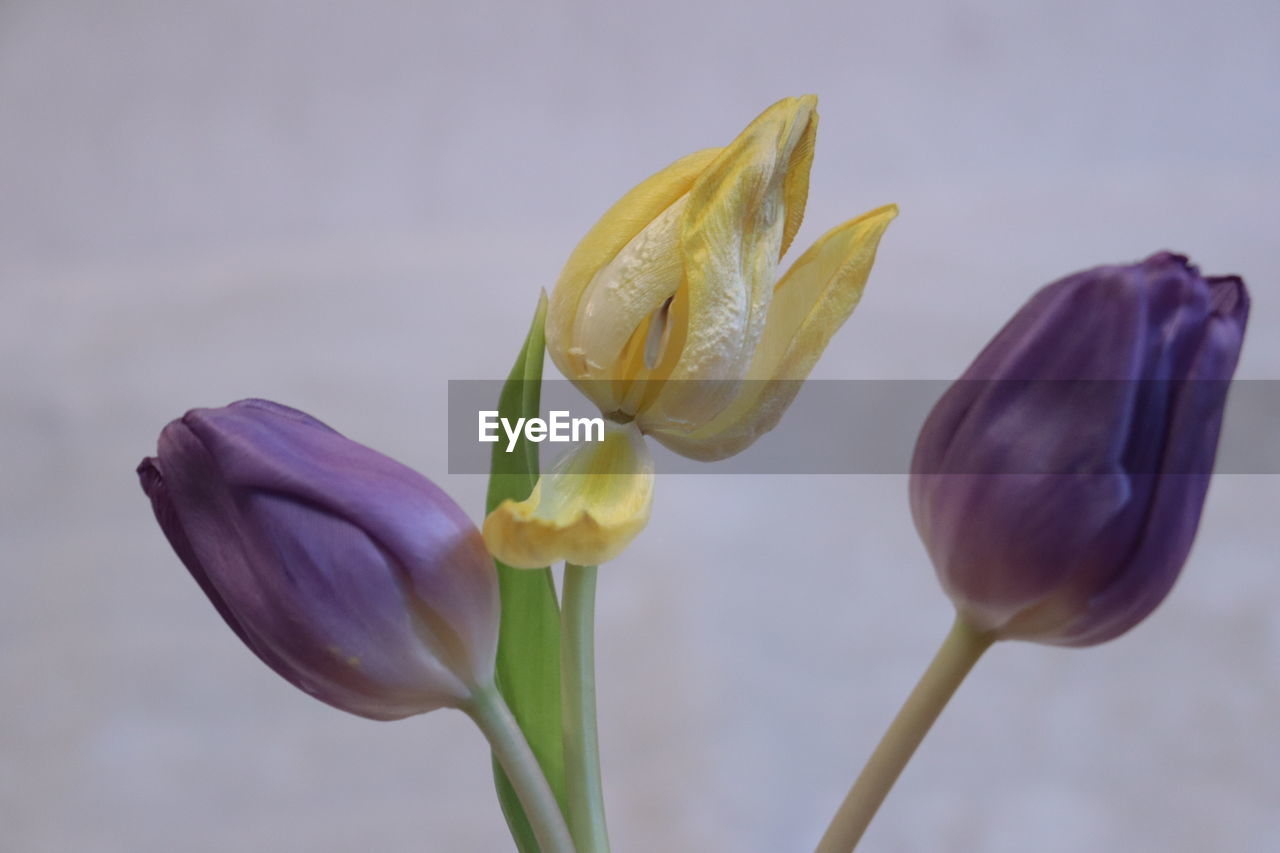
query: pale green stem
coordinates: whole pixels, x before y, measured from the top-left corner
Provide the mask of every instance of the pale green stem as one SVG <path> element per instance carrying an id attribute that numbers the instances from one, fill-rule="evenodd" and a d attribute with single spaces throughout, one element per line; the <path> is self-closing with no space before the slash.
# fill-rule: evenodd
<path id="1" fill-rule="evenodd" d="M 502 696 L 493 684 L 476 689 L 470 701 L 460 708 L 475 721 L 489 742 L 493 752 L 512 784 L 528 819 L 542 853 L 575 853 L 574 844 L 556 799 L 524 735 Z"/>
<path id="2" fill-rule="evenodd" d="M 958 615 L 954 625 L 931 663 L 893 721 L 842 803 L 817 848 L 817 853 L 851 853 L 908 761 L 956 690 L 977 661 L 993 641 L 992 637 L 973 628 Z"/>
<path id="3" fill-rule="evenodd" d="M 567 804 L 572 835 L 581 853 L 607 853 L 610 849 L 606 824 L 599 756 L 596 707 L 594 648 L 594 608 L 597 567 L 565 564 L 562 603 L 561 663 L 562 706 Z"/>

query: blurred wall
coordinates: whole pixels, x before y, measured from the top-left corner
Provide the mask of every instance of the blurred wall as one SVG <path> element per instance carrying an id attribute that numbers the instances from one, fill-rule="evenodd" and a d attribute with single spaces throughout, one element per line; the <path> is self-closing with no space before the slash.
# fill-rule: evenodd
<path id="1" fill-rule="evenodd" d="M 433 476 L 480 518 L 484 478 L 446 474 L 443 428 L 446 380 L 504 376 L 536 299 L 586 228 L 631 184 L 689 150 L 725 143 L 762 108 L 783 95 L 818 92 L 822 119 L 802 246 L 835 223 L 886 201 L 901 204 L 861 307 L 818 365 L 817 377 L 951 378 L 1037 285 L 1083 267 L 1179 248 L 1212 272 L 1245 274 L 1256 300 L 1241 376 L 1280 377 L 1280 344 L 1272 333 L 1280 214 L 1280 7 L 1272 2 L 817 2 L 477 3 L 0 0 L 0 697 L 0 847 L 17 852 L 508 850 L 481 738 L 454 712 L 384 726 L 344 716 L 288 687 L 252 658 L 223 626 L 162 540 L 132 473 L 165 422 L 187 409 L 257 394 L 293 404 Z M 903 477 L 725 477 L 664 477 L 649 530 L 601 578 L 599 661 L 605 771 L 615 849 L 774 852 L 809 848 L 946 628 L 949 611 L 910 524 Z M 1135 633 L 1093 651 L 1000 646 L 981 664 L 901 780 L 866 840 L 869 850 L 1269 852 L 1280 849 L 1280 590 L 1275 477 L 1218 478 L 1189 567 L 1170 600 Z"/>

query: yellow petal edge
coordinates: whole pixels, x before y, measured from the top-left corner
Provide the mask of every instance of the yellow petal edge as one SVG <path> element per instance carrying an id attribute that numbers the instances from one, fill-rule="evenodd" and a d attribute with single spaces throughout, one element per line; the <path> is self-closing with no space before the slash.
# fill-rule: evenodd
<path id="1" fill-rule="evenodd" d="M 655 477 L 652 459 L 638 429 L 633 425 L 606 424 L 604 441 L 583 443 L 566 454 L 551 471 L 541 477 L 525 501 L 504 500 L 486 519 L 483 526 L 484 541 L 496 559 L 514 568 L 541 568 L 562 560 L 579 565 L 597 565 L 618 556 L 646 524 L 650 515 Z"/>

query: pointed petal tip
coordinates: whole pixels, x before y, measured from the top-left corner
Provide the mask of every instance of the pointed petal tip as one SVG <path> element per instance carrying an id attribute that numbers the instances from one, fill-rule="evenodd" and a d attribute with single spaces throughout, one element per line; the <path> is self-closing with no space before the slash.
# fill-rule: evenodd
<path id="1" fill-rule="evenodd" d="M 795 97 L 787 100 L 794 101 L 796 113 L 805 113 L 816 114 L 818 101 L 818 95 L 809 93 Z"/>
<path id="2" fill-rule="evenodd" d="M 1169 250 L 1162 250 L 1154 253 L 1141 262 L 1140 266 L 1147 272 L 1155 274 L 1166 273 L 1188 277 L 1192 280 L 1202 280 L 1208 287 L 1213 313 L 1218 316 L 1243 322 L 1248 312 L 1250 299 L 1247 288 L 1241 276 L 1235 274 L 1203 277 L 1199 266 L 1191 261 L 1188 255 Z"/>
<path id="3" fill-rule="evenodd" d="M 769 120 L 785 118 L 791 121 L 816 115 L 818 97 L 812 93 L 799 96 L 788 96 L 780 99 L 764 109 L 752 124 Z"/>
<path id="4" fill-rule="evenodd" d="M 1243 278 L 1238 275 L 1209 277 L 1207 281 L 1210 291 L 1213 311 L 1217 316 L 1230 318 L 1242 323 L 1247 317 L 1250 305 L 1250 297 Z"/>
<path id="5" fill-rule="evenodd" d="M 873 209 L 857 217 L 854 221 L 874 219 L 883 219 L 887 222 L 896 219 L 900 213 L 900 207 L 895 203 L 889 203 Z"/>
<path id="6" fill-rule="evenodd" d="M 144 492 L 150 493 L 149 486 L 153 484 L 160 479 L 159 472 L 157 466 L 158 461 L 156 457 L 146 457 L 135 467 L 135 473 L 139 476 Z"/>

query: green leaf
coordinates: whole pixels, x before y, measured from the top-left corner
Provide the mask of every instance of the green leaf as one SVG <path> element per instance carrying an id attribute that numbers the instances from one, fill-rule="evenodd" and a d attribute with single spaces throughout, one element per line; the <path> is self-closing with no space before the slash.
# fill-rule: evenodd
<path id="1" fill-rule="evenodd" d="M 501 617 L 495 681 L 517 720 L 564 811 L 565 791 L 560 702 L 560 617 L 554 582 L 550 569 L 515 569 L 497 562 L 501 603 Z M 546 297 L 543 293 L 523 347 L 502 390 L 498 405 L 499 417 L 511 419 L 539 417 Z M 507 454 L 504 442 L 494 444 L 485 513 L 492 512 L 504 499 L 522 500 L 530 494 L 539 476 L 538 448 L 522 436 L 513 451 Z M 520 853 L 540 853 L 534 835 L 512 786 L 495 759 L 494 772 L 499 801 Z"/>

